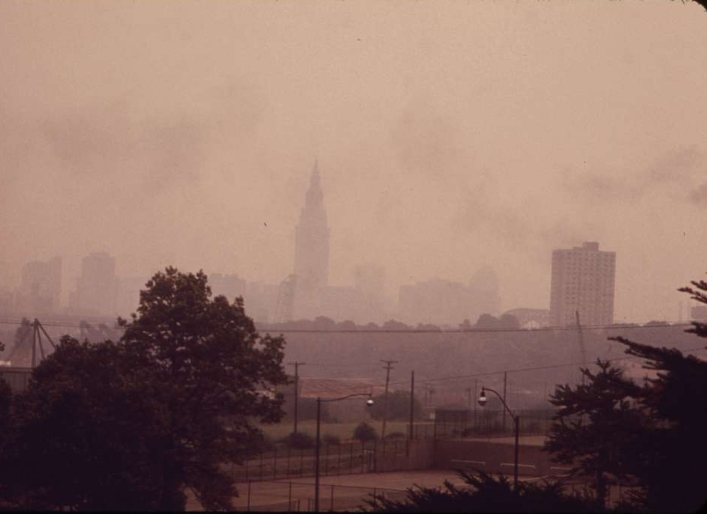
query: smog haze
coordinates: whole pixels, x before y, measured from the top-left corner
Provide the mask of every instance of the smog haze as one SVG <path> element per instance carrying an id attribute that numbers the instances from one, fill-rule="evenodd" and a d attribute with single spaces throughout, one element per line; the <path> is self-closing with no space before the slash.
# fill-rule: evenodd
<path id="1" fill-rule="evenodd" d="M 74 287 L 84 255 L 102 250 L 114 255 L 119 276 L 146 276 L 170 264 L 182 270 L 236 274 L 248 280 L 278 283 L 293 271 L 295 230 L 316 160 L 330 229 L 329 284 L 351 285 L 355 266 L 366 262 L 386 268 L 386 295 L 396 299 L 399 286 L 436 278 L 467 283 L 478 269 L 491 266 L 498 275 L 502 308 L 549 308 L 551 251 L 597 240 L 603 250 L 616 252 L 616 321 L 676 320 L 679 302 L 687 299 L 675 289 L 707 273 L 705 225 L 707 202 L 707 18 L 699 5 L 689 2 L 451 2 L 326 2 L 285 0 L 249 2 L 1 2 L 0 7 L 0 240 L 0 280 L 5 290 L 17 287 L 24 262 L 63 257 L 63 296 Z"/>

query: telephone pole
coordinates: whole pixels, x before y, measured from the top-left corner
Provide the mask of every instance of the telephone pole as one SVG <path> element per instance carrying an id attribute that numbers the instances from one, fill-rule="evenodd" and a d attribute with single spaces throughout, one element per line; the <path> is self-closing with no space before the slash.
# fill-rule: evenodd
<path id="1" fill-rule="evenodd" d="M 507 382 L 507 372 L 504 371 L 503 393 L 503 401 L 506 402 Z M 506 424 L 506 411 L 504 408 L 503 412 L 503 416 L 502 429 L 505 434 Z"/>
<path id="2" fill-rule="evenodd" d="M 288 363 L 288 365 L 294 365 L 295 369 L 295 383 L 294 406 L 294 425 L 293 432 L 296 434 L 298 430 L 298 409 L 299 387 L 299 378 L 298 369 L 300 365 L 304 365 L 306 363 L 296 361 L 292 363 Z"/>
<path id="3" fill-rule="evenodd" d="M 383 418 L 381 435 L 381 439 L 384 440 L 385 436 L 387 419 L 387 401 L 389 384 L 390 372 L 392 368 L 392 364 L 396 363 L 399 361 L 389 360 L 381 360 L 381 362 L 386 363 L 385 370 L 386 368 L 386 380 L 384 396 L 383 414 Z"/>

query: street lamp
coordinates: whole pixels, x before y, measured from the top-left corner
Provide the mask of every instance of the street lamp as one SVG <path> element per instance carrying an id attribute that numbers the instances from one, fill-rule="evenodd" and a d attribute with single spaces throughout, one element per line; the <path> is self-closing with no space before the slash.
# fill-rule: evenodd
<path id="1" fill-rule="evenodd" d="M 330 399 L 322 399 L 321 397 L 317 397 L 316 401 L 317 405 L 316 430 L 315 455 L 315 487 L 314 508 L 314 512 L 319 512 L 319 491 L 320 469 L 319 463 L 320 449 L 320 431 L 321 409 L 321 402 L 335 402 L 358 396 L 367 396 L 368 398 L 366 405 L 369 407 L 374 404 L 371 393 L 355 393 L 343 397 Z"/>
<path id="2" fill-rule="evenodd" d="M 478 402 L 481 407 L 484 407 L 488 401 L 485 392 L 489 391 L 493 393 L 498 397 L 506 411 L 507 411 L 513 420 L 514 424 L 515 438 L 514 463 L 514 490 L 517 491 L 518 485 L 518 473 L 519 451 L 519 416 L 513 414 L 501 395 L 496 391 L 490 388 L 482 386 L 481 392 L 479 397 Z"/>

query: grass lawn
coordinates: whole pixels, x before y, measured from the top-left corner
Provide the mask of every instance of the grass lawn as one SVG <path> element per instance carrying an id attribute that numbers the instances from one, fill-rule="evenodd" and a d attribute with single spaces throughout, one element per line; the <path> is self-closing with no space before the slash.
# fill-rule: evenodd
<path id="1" fill-rule="evenodd" d="M 329 435 L 339 437 L 342 442 L 352 439 L 353 433 L 359 422 L 339 423 L 326 423 L 322 422 L 320 428 L 322 437 Z M 266 435 L 274 440 L 278 440 L 283 438 L 293 431 L 293 424 L 290 422 L 286 424 L 264 424 L 259 426 Z M 403 421 L 387 421 L 386 433 L 400 432 L 407 435 L 408 431 L 408 423 Z M 298 423 L 298 431 L 312 436 L 316 435 L 316 421 L 305 421 Z M 381 427 L 381 421 L 368 421 L 369 424 L 375 428 L 376 432 L 380 435 Z"/>

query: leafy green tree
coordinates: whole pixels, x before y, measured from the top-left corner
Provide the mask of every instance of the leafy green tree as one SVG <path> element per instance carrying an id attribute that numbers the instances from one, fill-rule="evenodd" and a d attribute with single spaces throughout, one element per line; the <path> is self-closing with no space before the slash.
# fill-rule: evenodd
<path id="1" fill-rule="evenodd" d="M 166 431 L 165 412 L 143 381 L 135 380 L 135 369 L 145 369 L 124 348 L 111 342 L 94 345 L 83 344 L 65 335 L 55 351 L 35 369 L 27 390 L 14 399 L 12 417 L 3 433 L 9 436 L 9 444 L 5 445 L 2 466 L 7 472 L 1 476 L 4 487 L 3 495 L 19 508 L 90 510 L 153 510 L 159 507 L 161 455 L 158 444 Z"/>
<path id="2" fill-rule="evenodd" d="M 300 432 L 291 432 L 288 436 L 283 439 L 283 441 L 288 448 L 295 449 L 307 449 L 314 448 L 315 444 L 314 437 L 306 433 Z"/>
<path id="3" fill-rule="evenodd" d="M 574 386 L 568 385 L 559 385 L 549 402 L 557 407 L 544 449 L 550 452 L 554 461 L 572 466 L 572 473 L 582 473 L 593 478 L 598 504 L 604 507 L 607 494 L 607 487 L 617 478 L 625 478 L 635 472 L 635 465 L 627 458 L 632 448 L 637 449 L 637 435 L 647 427 L 648 419 L 642 411 L 635 408 L 635 400 L 640 394 L 640 387 L 624 378 L 622 370 L 611 366 L 609 362 L 597 360 L 598 372 L 592 373 L 589 369 L 581 368 L 587 383 Z"/>
<path id="4" fill-rule="evenodd" d="M 410 412 L 410 393 L 407 391 L 394 391 L 388 393 L 387 402 L 387 420 L 409 420 Z M 374 420 L 379 420 L 383 419 L 385 405 L 384 404 L 384 396 L 382 395 L 374 398 L 374 402 L 369 409 L 369 413 Z M 422 407 L 419 401 L 415 397 L 414 402 L 415 419 L 422 419 L 424 416 L 422 411 Z"/>
<path id="5" fill-rule="evenodd" d="M 496 478 L 482 471 L 471 472 L 459 471 L 458 475 L 465 481 L 466 487 L 460 488 L 447 481 L 440 488 L 429 488 L 417 486 L 409 488 L 406 500 L 390 500 L 381 495 L 373 495 L 372 499 L 366 501 L 370 512 L 404 512 L 408 513 L 427 512 L 528 512 L 546 512 L 550 513 L 563 512 L 599 512 L 603 510 L 597 506 L 593 499 L 580 492 L 566 493 L 562 482 L 549 480 L 541 482 L 520 482 L 517 490 L 513 490 L 511 482 L 503 474 Z"/>
<path id="6" fill-rule="evenodd" d="M 353 438 L 363 443 L 377 440 L 379 437 L 374 427 L 365 422 L 361 422 L 354 430 L 353 434 Z"/>
<path id="7" fill-rule="evenodd" d="M 282 397 L 273 393 L 275 386 L 286 384 L 287 378 L 282 366 L 284 341 L 281 337 L 259 336 L 252 320 L 246 314 L 242 298 L 237 298 L 231 305 L 223 295 L 213 298 L 204 272 L 184 274 L 171 267 L 153 276 L 141 293 L 139 307 L 130 322 L 121 321 L 126 331 L 121 341 L 128 351 L 140 356 L 153 371 L 150 376 L 156 401 L 163 405 L 167 429 L 158 446 L 164 457 L 159 475 L 163 490 L 160 509 L 183 510 L 185 506 L 184 489 L 190 488 L 207 510 L 232 510 L 231 498 L 235 493 L 234 484 L 222 465 L 233 462 L 242 463 L 244 458 L 257 452 L 262 442 L 262 432 L 250 421 L 275 422 L 282 417 Z"/>

